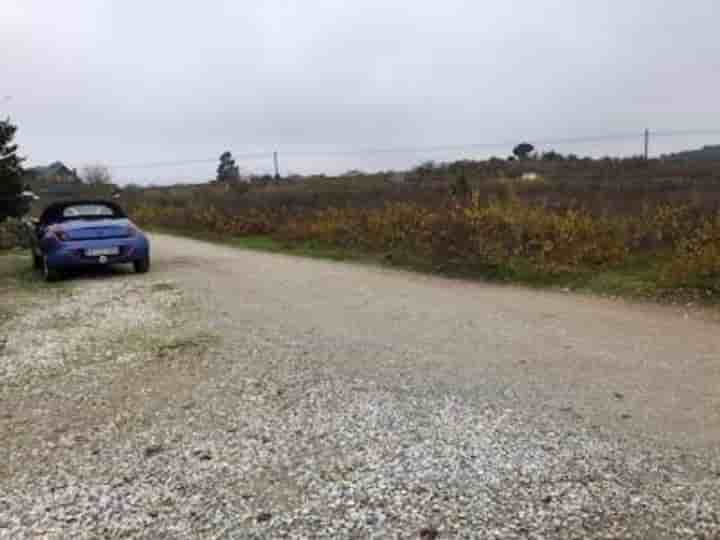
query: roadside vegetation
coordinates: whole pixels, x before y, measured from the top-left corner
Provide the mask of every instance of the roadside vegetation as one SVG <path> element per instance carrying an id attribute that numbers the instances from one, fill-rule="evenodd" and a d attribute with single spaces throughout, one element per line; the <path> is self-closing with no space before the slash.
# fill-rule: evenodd
<path id="1" fill-rule="evenodd" d="M 11 304 L 21 295 L 34 292 L 40 289 L 59 292 L 70 288 L 67 282 L 60 282 L 48 284 L 43 280 L 39 272 L 33 269 L 32 260 L 28 251 L 22 249 L 0 250 L 0 299 L 7 305 Z"/>
<path id="2" fill-rule="evenodd" d="M 9 217 L 20 217 L 27 209 L 26 201 L 21 198 L 23 172 L 22 165 L 23 159 L 18 154 L 18 146 L 13 141 L 18 128 L 8 120 L 0 118 L 0 223 Z"/>
<path id="3" fill-rule="evenodd" d="M 217 183 L 208 185 L 132 190 L 122 195 L 134 218 L 144 226 L 262 249 L 278 250 L 336 258 L 369 259 L 446 274 L 584 289 L 607 294 L 659 298 L 716 300 L 720 295 L 720 163 L 711 162 L 569 159 L 554 153 L 544 159 L 495 160 L 446 164 L 425 164 L 405 174 L 392 173 L 304 178 L 291 183 L 270 182 L 255 184 Z"/>

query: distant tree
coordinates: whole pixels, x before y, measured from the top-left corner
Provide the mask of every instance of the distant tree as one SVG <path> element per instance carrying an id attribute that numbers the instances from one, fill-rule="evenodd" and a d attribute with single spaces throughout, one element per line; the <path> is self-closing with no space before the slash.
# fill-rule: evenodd
<path id="1" fill-rule="evenodd" d="M 564 157 L 563 155 L 553 150 L 549 150 L 551 151 L 545 152 L 541 155 L 541 159 L 544 161 L 561 161 L 565 158 Z"/>
<path id="2" fill-rule="evenodd" d="M 517 158 L 522 160 L 527 159 L 534 150 L 534 146 L 532 144 L 525 142 L 519 144 L 513 149 L 513 153 Z"/>
<path id="3" fill-rule="evenodd" d="M 517 158 L 513 155 L 509 156 L 508 155 L 507 161 L 515 161 L 516 159 Z"/>
<path id="4" fill-rule="evenodd" d="M 449 174 L 456 176 L 468 173 L 468 171 L 476 170 L 480 167 L 480 163 L 469 160 L 460 160 L 447 164 L 443 164 Z"/>
<path id="5" fill-rule="evenodd" d="M 434 161 L 430 160 L 422 163 L 414 168 L 412 172 L 416 173 L 420 175 L 425 175 L 432 174 L 435 170 L 437 166 Z"/>
<path id="6" fill-rule="evenodd" d="M 264 174 L 262 175 L 254 175 L 250 177 L 250 183 L 255 184 L 267 184 L 273 182 L 274 176 L 270 174 Z"/>
<path id="7" fill-rule="evenodd" d="M 89 165 L 83 168 L 81 172 L 81 178 L 86 184 L 95 186 L 112 184 L 112 175 L 109 168 L 106 166 L 98 163 Z"/>
<path id="8" fill-rule="evenodd" d="M 231 182 L 238 181 L 240 177 L 239 167 L 236 164 L 232 156 L 231 152 L 227 151 L 220 156 L 220 162 L 217 169 L 217 180 L 221 182 Z"/>
<path id="9" fill-rule="evenodd" d="M 18 128 L 8 120 L 0 120 L 0 222 L 9 217 L 20 217 L 27 209 L 27 202 L 20 197 L 23 188 L 23 170 L 21 166 L 23 159 L 17 155 L 17 145 L 12 142 Z"/>

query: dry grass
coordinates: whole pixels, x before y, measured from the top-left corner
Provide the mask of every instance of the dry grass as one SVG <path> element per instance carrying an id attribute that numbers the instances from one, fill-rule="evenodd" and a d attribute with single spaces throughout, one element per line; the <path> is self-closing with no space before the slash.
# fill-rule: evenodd
<path id="1" fill-rule="evenodd" d="M 694 289 L 714 292 L 720 289 L 720 164 L 631 160 L 506 162 L 501 160 L 420 166 L 406 175 L 404 183 L 396 184 L 394 175 L 381 174 L 336 178 L 313 178 L 291 184 L 240 186 L 190 186 L 134 192 L 125 198 L 134 218 L 144 225 L 191 233 L 206 233 L 221 237 L 271 236 L 285 245 L 315 245 L 380 255 L 434 269 L 532 281 L 552 281 L 562 274 L 575 280 L 612 269 L 640 268 L 657 289 Z M 527 172 L 537 173 L 532 180 L 522 179 Z"/>

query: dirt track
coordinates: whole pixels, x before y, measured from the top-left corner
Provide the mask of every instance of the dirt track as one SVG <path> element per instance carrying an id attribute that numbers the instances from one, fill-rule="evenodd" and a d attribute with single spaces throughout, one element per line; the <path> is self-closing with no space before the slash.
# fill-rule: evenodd
<path id="1" fill-rule="evenodd" d="M 39 290 L 13 310 L 0 353 L 0 458 L 0 538 L 329 538 L 533 538 L 720 538 L 720 334 L 712 313 L 611 301 L 562 293 L 457 281 L 384 269 L 237 250 L 190 240 L 156 235 L 152 273 L 141 277 L 123 272 L 70 280 L 67 290 Z M 99 310 L 109 313 L 101 324 L 90 320 Z"/>
<path id="2" fill-rule="evenodd" d="M 413 379 L 465 386 L 488 396 L 509 394 L 528 407 L 570 408 L 597 424 L 694 447 L 720 446 L 720 325 L 699 311 L 688 315 L 686 309 L 634 304 L 568 294 L 444 279 L 403 272 L 236 250 L 162 235 L 156 243 L 155 272 L 174 279 L 200 294 L 230 342 L 241 337 L 249 326 L 275 327 L 287 341 L 310 332 L 320 336 L 335 349 L 327 352 L 330 361 L 379 379 L 398 371 Z"/>

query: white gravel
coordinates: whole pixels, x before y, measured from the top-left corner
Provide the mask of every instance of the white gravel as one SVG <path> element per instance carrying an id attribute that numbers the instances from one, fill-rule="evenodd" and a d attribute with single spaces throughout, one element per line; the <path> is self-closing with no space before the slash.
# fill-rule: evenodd
<path id="1" fill-rule="evenodd" d="M 416 538 L 421 529 L 433 528 L 444 538 L 696 538 L 718 534 L 719 472 L 676 451 L 651 451 L 557 419 L 533 417 L 444 389 L 433 391 L 382 385 L 368 380 L 314 380 L 307 372 L 302 399 L 283 403 L 274 384 L 238 378 L 208 386 L 174 419 L 122 442 L 101 446 L 97 452 L 81 448 L 62 449 L 62 458 L 49 472 L 20 474 L 7 484 L 0 501 L 0 535 L 27 537 L 36 534 L 57 538 L 141 537 L 146 538 Z"/>
<path id="2" fill-rule="evenodd" d="M 167 313 L 179 303 L 179 293 L 160 284 L 142 282 L 136 279 L 114 279 L 105 281 L 96 280 L 85 283 L 80 287 L 68 287 L 67 295 L 40 296 L 32 307 L 3 326 L 5 346 L 0 357 L 0 385 L 8 384 L 33 373 L 46 374 L 79 363 L 92 363 L 117 353 L 115 343 L 120 342 L 137 333 L 159 333 L 168 321 Z M 153 294 L 153 287 L 164 289 L 165 294 Z"/>
<path id="3" fill-rule="evenodd" d="M 105 291 L 124 290 L 118 301 L 133 295 L 149 299 L 142 309 L 164 345 L 153 344 L 149 356 L 113 370 L 106 361 L 79 378 L 74 372 L 54 379 L 34 377 L 31 395 L 53 394 L 35 408 L 53 404 L 68 417 L 60 436 L 42 426 L 42 416 L 17 405 L 0 424 L 1 440 L 26 463 L 0 470 L 0 538 L 211 538 L 264 539 L 287 538 L 498 538 L 720 538 L 720 460 L 714 447 L 704 445 L 712 430 L 692 441 L 668 430 L 674 441 L 656 436 L 650 419 L 641 433 L 629 419 L 601 421 L 609 410 L 637 418 L 631 392 L 622 387 L 591 415 L 584 406 L 599 403 L 588 388 L 589 403 L 550 384 L 555 371 L 532 372 L 522 363 L 502 372 L 481 344 L 500 342 L 485 328 L 467 325 L 470 294 L 454 297 L 458 318 L 452 325 L 455 342 L 494 368 L 478 372 L 446 342 L 436 341 L 445 307 L 424 297 L 452 298 L 445 283 L 407 281 L 376 270 L 225 250 L 202 244 L 165 238 L 149 281 L 113 277 L 111 286 L 80 293 L 102 304 Z M 512 336 L 514 316 L 530 332 L 545 328 L 528 323 L 527 314 L 500 309 L 491 316 L 504 326 L 497 336 Z M 170 280 L 182 285 L 188 297 L 180 297 L 174 288 L 153 291 L 152 280 Z M 603 305 L 597 304 L 595 332 L 605 324 Z M 565 296 L 544 306 L 573 305 L 574 300 Z M 113 351 L 123 350 L 109 333 L 102 334 Z M 336 278 L 358 286 L 344 295 Z M 133 317 L 118 327 L 134 336 Z M 373 301 L 383 302 L 384 319 L 373 312 Z M 686 351 L 707 350 L 699 337 Z M 459 364 L 438 364 L 439 357 L 456 359 Z M 220 341 L 196 338 L 207 333 L 219 335 Z M 426 330 L 411 342 L 412 329 Z M 576 345 L 588 336 L 573 334 Z M 118 429 L 118 415 L 128 420 Z M 477 307 L 475 322 L 485 316 Z M 599 388 L 608 382 L 597 374 Z"/>

